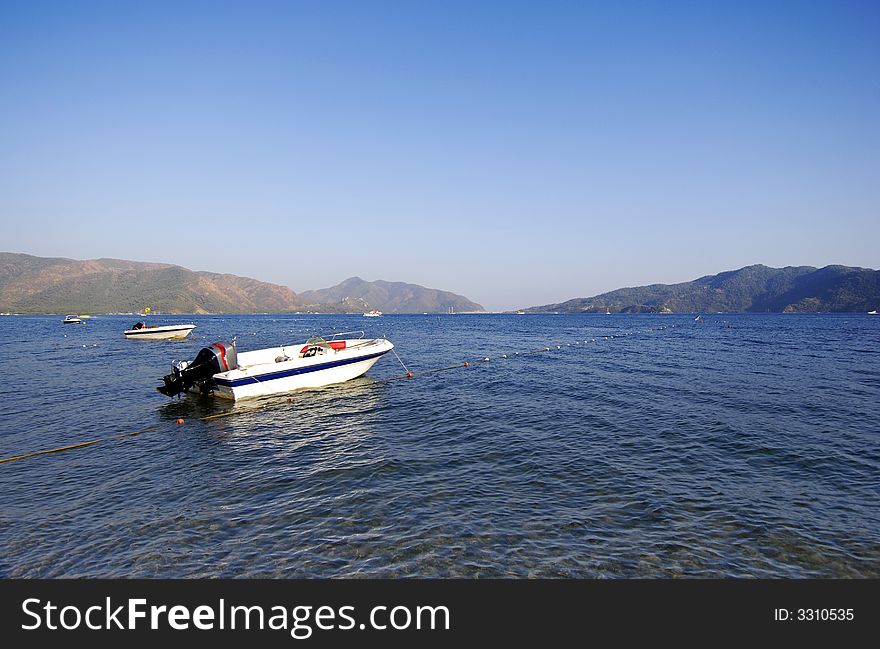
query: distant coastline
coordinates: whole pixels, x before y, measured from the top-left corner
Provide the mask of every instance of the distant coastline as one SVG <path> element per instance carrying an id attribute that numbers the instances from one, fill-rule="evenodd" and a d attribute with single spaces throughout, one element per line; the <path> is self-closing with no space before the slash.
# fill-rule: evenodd
<path id="1" fill-rule="evenodd" d="M 236 275 L 190 270 L 177 265 L 109 259 L 77 260 L 62 258 L 43 258 L 25 254 L 0 252 L 0 313 L 7 315 L 87 313 L 136 315 L 146 306 L 165 315 L 251 314 L 270 313 L 311 314 L 359 314 L 374 310 L 389 314 L 409 314 L 486 313 L 484 307 L 460 294 L 403 282 L 367 281 L 354 276 L 333 287 L 295 294 L 290 288 Z M 773 268 L 759 264 L 675 284 L 660 284 L 623 288 L 591 297 L 575 298 L 559 303 L 527 307 L 502 313 L 534 314 L 571 313 L 866 313 L 880 309 L 880 270 L 835 265 L 818 268 L 807 266 Z"/>
<path id="2" fill-rule="evenodd" d="M 288 287 L 234 275 L 192 270 L 177 265 L 112 259 L 78 260 L 63 258 L 45 258 L 19 253 L 0 252 L 0 312 L 32 314 L 71 313 L 137 313 L 147 307 L 165 314 L 356 313 L 378 310 L 387 313 L 412 313 L 483 312 L 483 306 L 463 296 L 451 292 L 403 282 L 367 281 L 356 277 L 348 279 L 336 286 L 298 295 Z"/>
<path id="3" fill-rule="evenodd" d="M 588 298 L 576 298 L 564 302 L 520 309 L 526 313 L 718 313 L 867 313 L 880 307 L 880 271 L 864 268 L 835 265 L 818 268 L 808 266 L 773 268 L 762 265 L 753 265 L 735 270 L 702 277 L 689 282 L 668 285 L 660 284 L 620 289 Z"/>

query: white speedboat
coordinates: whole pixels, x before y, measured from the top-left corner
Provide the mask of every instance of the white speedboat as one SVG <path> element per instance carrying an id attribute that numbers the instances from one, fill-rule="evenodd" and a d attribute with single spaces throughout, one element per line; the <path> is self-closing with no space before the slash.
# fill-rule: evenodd
<path id="1" fill-rule="evenodd" d="M 68 315 L 63 319 L 63 324 L 86 324 L 81 318 L 76 315 Z"/>
<path id="2" fill-rule="evenodd" d="M 211 395 L 232 400 L 285 393 L 300 389 L 321 387 L 350 380 L 364 374 L 385 354 L 392 350 L 393 344 L 385 339 L 354 338 L 336 340 L 317 337 L 309 338 L 304 345 L 300 344 L 242 352 L 237 351 L 235 343 L 215 343 L 201 350 L 192 362 L 175 362 L 172 366 L 172 373 L 163 377 L 164 385 L 157 388 L 163 394 L 174 396 L 186 391 Z"/>
<path id="3" fill-rule="evenodd" d="M 377 310 L 372 310 L 364 313 L 363 314 L 364 317 L 378 317 L 382 316 L 382 312 Z"/>
<path id="4" fill-rule="evenodd" d="M 191 324 L 163 325 L 164 326 L 148 325 L 143 322 L 138 322 L 129 329 L 124 331 L 125 337 L 131 339 L 154 340 L 181 340 L 186 338 L 197 325 Z"/>

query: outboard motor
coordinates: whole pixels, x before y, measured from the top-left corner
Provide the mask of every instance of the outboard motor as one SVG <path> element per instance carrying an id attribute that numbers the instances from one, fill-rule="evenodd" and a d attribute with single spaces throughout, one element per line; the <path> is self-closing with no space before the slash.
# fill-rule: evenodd
<path id="1" fill-rule="evenodd" d="M 213 375 L 238 368 L 235 341 L 231 344 L 218 342 L 202 349 L 190 364 L 184 361 L 173 364 L 172 373 L 163 377 L 164 385 L 157 388 L 158 391 L 168 396 L 174 396 L 188 390 L 193 386 L 200 384 L 206 388 L 210 379 Z"/>

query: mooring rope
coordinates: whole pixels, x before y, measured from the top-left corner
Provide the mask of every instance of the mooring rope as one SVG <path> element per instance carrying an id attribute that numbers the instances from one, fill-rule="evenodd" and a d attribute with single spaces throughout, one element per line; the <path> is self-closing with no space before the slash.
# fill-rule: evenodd
<path id="1" fill-rule="evenodd" d="M 162 426 L 158 425 L 144 429 L 45 450 L 41 450 L 0 459 L 0 464 L 11 462 L 33 457 L 93 446 L 99 443 L 115 439 L 121 439 L 159 430 Z M 608 340 L 630 336 L 634 333 L 640 334 L 643 330 L 627 332 L 597 336 L 582 341 L 578 340 L 573 343 L 554 343 L 522 352 L 507 352 L 497 356 L 502 359 L 511 360 L 522 357 L 559 350 L 565 346 L 569 347 L 597 343 L 599 339 Z M 404 379 L 411 379 L 417 376 L 424 376 L 473 366 L 477 363 L 491 362 L 491 356 L 483 356 L 473 361 L 466 361 L 446 366 L 416 371 L 410 371 L 395 350 L 391 348 L 406 373 L 374 381 L 379 384 Z M 214 414 L 198 418 L 198 421 L 209 421 L 241 414 L 249 414 L 290 404 L 294 401 L 289 396 L 285 402 L 267 404 L 251 409 Z M 658 327 L 648 328 L 643 331 L 656 331 L 677 327 L 676 323 Z M 179 425 L 186 423 L 184 419 L 178 418 L 175 423 Z"/>
<path id="2" fill-rule="evenodd" d="M 412 374 L 402 360 L 393 346 L 392 346 L 391 350 L 403 368 L 406 373 L 406 375 L 410 377 L 410 379 L 413 375 Z"/>

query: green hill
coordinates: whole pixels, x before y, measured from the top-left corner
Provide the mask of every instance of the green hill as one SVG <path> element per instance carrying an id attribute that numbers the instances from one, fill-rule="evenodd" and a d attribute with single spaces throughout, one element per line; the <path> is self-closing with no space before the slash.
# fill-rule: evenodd
<path id="1" fill-rule="evenodd" d="M 772 268 L 762 265 L 752 265 L 740 269 L 702 277 L 689 282 L 666 285 L 662 284 L 620 289 L 588 298 L 576 298 L 565 302 L 527 308 L 528 312 L 551 312 L 570 313 L 593 312 L 665 312 L 863 312 L 877 309 L 880 304 L 880 271 L 863 268 L 834 265 L 818 269 L 810 266 Z"/>

